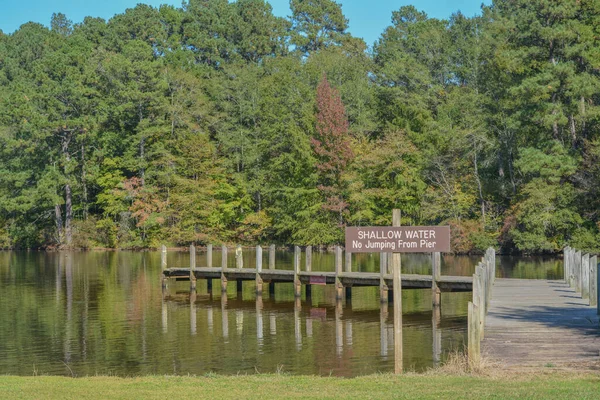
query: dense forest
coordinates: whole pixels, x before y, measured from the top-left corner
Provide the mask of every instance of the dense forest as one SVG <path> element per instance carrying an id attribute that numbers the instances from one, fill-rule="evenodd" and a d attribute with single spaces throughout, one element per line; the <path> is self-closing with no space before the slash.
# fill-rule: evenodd
<path id="1" fill-rule="evenodd" d="M 188 0 L 181 7 L 140 5 L 108 20 L 90 17 L 75 25 L 62 13 L 53 14 L 50 28 L 30 21 L 12 34 L 0 33 L 0 247 L 25 248 L 56 247 L 111 247 L 130 248 L 226 242 L 315 245 L 342 242 L 344 225 L 390 225 L 392 208 L 401 208 L 403 225 L 450 224 L 454 252 L 475 252 L 492 245 L 506 252 L 540 253 L 557 251 L 567 244 L 589 251 L 600 248 L 600 2 L 593 0 L 497 0 L 472 19 L 456 13 L 447 20 L 433 19 L 411 6 L 398 9 L 373 45 L 351 35 L 341 6 L 333 0 L 291 0 L 289 18 L 274 17 L 271 6 L 264 0 Z"/>

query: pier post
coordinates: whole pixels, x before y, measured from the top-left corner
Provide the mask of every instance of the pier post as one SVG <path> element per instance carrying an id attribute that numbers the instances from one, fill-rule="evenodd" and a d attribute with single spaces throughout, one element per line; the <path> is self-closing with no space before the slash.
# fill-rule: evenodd
<path id="1" fill-rule="evenodd" d="M 163 272 L 162 281 L 161 279 L 162 287 L 163 292 L 167 287 L 168 279 L 164 274 L 164 272 L 167 268 L 167 250 L 165 245 L 161 245 L 161 269 Z"/>
<path id="2" fill-rule="evenodd" d="M 163 333 L 167 333 L 168 331 L 168 305 L 164 298 L 162 299 L 161 300 L 161 318 Z"/>
<path id="3" fill-rule="evenodd" d="M 388 287 L 385 281 L 385 277 L 387 266 L 387 253 L 383 252 L 380 252 L 380 303 L 388 302 Z"/>
<path id="4" fill-rule="evenodd" d="M 581 271 L 582 269 L 581 278 L 582 283 L 581 286 L 581 295 L 582 299 L 589 299 L 590 279 L 590 267 L 589 269 L 590 261 L 590 254 L 586 254 L 582 256 L 582 266 Z"/>
<path id="5" fill-rule="evenodd" d="M 300 270 L 301 250 L 299 246 L 294 246 L 294 259 L 293 263 L 294 271 L 294 293 L 296 298 L 301 297 L 301 283 L 299 277 Z"/>
<path id="6" fill-rule="evenodd" d="M 476 272 L 473 276 L 472 299 L 472 301 L 478 313 L 476 317 L 477 321 L 480 321 L 480 311 L 482 295 L 481 296 L 482 289 L 480 277 L 479 272 L 479 268 L 476 268 Z M 477 332 L 481 331 L 479 325 L 477 328 Z M 471 322 L 469 322 L 470 327 Z M 480 324 L 480 322 L 477 323 Z"/>
<path id="7" fill-rule="evenodd" d="M 581 293 L 581 276 L 582 256 L 581 251 L 577 251 L 575 254 L 575 291 Z"/>
<path id="8" fill-rule="evenodd" d="M 343 286 L 341 282 L 340 277 L 342 273 L 342 250 L 340 246 L 335 246 L 335 278 L 336 296 L 336 300 L 342 299 Z"/>
<path id="9" fill-rule="evenodd" d="M 229 335 L 229 320 L 228 315 L 227 300 L 227 296 L 222 296 L 221 299 L 221 303 L 222 325 L 222 331 L 223 337 L 224 339 L 228 339 Z"/>
<path id="10" fill-rule="evenodd" d="M 262 296 L 263 288 L 263 281 L 261 276 L 262 272 L 262 248 L 260 245 L 256 245 L 256 271 L 257 271 L 255 280 L 256 284 L 256 292 L 257 296 Z"/>
<path id="11" fill-rule="evenodd" d="M 193 337 L 197 334 L 197 317 L 196 302 L 197 296 L 195 291 L 193 291 L 190 295 L 190 332 Z"/>
<path id="12" fill-rule="evenodd" d="M 345 272 L 347 273 L 351 273 L 352 271 L 352 253 L 351 253 L 347 250 L 345 250 Z M 351 286 L 347 286 L 346 288 L 345 286 L 345 292 L 346 302 L 351 301 L 352 297 L 352 288 Z"/>
<path id="13" fill-rule="evenodd" d="M 305 250 L 305 268 L 306 272 L 311 272 L 312 270 L 312 246 L 307 246 Z M 307 299 L 311 297 L 312 295 L 312 285 L 306 283 L 305 288 L 305 295 Z"/>
<path id="14" fill-rule="evenodd" d="M 470 366 L 475 366 L 479 364 L 480 358 L 480 323 L 479 319 L 480 313 L 477 305 L 469 301 L 468 306 L 468 357 Z"/>
<path id="15" fill-rule="evenodd" d="M 243 253 L 242 246 L 238 244 L 236 247 L 235 257 L 236 259 L 236 268 L 238 269 L 242 269 L 243 267 Z"/>
<path id="16" fill-rule="evenodd" d="M 335 320 L 336 342 L 336 353 L 338 358 L 341 358 L 343 353 L 343 332 L 342 315 L 343 311 L 341 299 L 337 299 L 335 309 Z"/>
<path id="17" fill-rule="evenodd" d="M 212 260 L 213 246 L 212 244 L 208 244 L 207 246 L 206 261 L 206 265 L 208 268 L 212 268 Z"/>
<path id="18" fill-rule="evenodd" d="M 263 327 L 263 303 L 262 296 L 257 296 L 256 301 L 256 320 L 257 334 L 257 338 L 258 346 L 261 347 L 263 346 L 263 340 L 264 336 Z"/>
<path id="19" fill-rule="evenodd" d="M 275 268 L 275 249 L 276 251 L 275 245 L 271 244 L 269 247 L 269 270 L 274 270 Z M 269 281 L 269 294 L 271 298 L 274 297 L 275 293 L 275 283 L 271 281 L 270 283 Z"/>
<path id="20" fill-rule="evenodd" d="M 236 269 L 242 269 L 243 267 L 243 255 L 242 246 L 238 244 L 236 247 L 235 255 L 236 263 Z M 237 292 L 238 294 L 242 292 L 243 285 L 243 281 L 237 278 L 236 282 L 236 286 Z"/>
<path id="21" fill-rule="evenodd" d="M 569 274 L 570 276 L 569 270 L 570 266 L 569 259 L 571 247 L 567 246 L 563 249 L 563 271 L 564 279 L 567 284 L 569 284 Z"/>
<path id="22" fill-rule="evenodd" d="M 227 269 L 227 246 L 223 245 L 222 244 L 221 265 L 221 289 L 222 293 L 226 293 L 227 289 L 227 284 L 228 282 L 225 273 Z"/>
<path id="23" fill-rule="evenodd" d="M 403 372 L 403 351 L 402 312 L 402 293 L 401 270 L 401 253 L 392 253 L 393 279 L 393 292 L 394 324 L 394 337 L 395 373 L 399 374 Z M 392 226 L 397 227 L 401 226 L 401 213 L 399 209 L 394 209 Z"/>
<path id="24" fill-rule="evenodd" d="M 162 245 L 161 248 L 161 267 L 163 271 L 167 269 L 167 249 L 165 245 Z"/>
<path id="25" fill-rule="evenodd" d="M 297 351 L 301 351 L 302 347 L 301 319 L 300 312 L 301 314 L 301 301 L 300 297 L 296 297 L 294 303 L 294 328 L 296 347 Z"/>
<path id="26" fill-rule="evenodd" d="M 388 352 L 388 332 L 387 325 L 388 309 L 389 305 L 387 301 L 383 302 L 380 302 L 380 356 L 387 360 Z"/>
<path id="27" fill-rule="evenodd" d="M 597 260 L 597 256 L 592 256 L 589 261 L 590 273 L 590 291 L 589 295 L 590 301 L 589 305 L 593 307 L 598 307 L 598 281 Z"/>
<path id="28" fill-rule="evenodd" d="M 442 334 L 440 326 L 441 324 L 441 307 L 434 307 L 432 310 L 432 328 L 433 346 L 432 344 L 433 352 L 433 359 L 434 367 L 438 367 L 441 361 L 442 347 Z"/>
<path id="29" fill-rule="evenodd" d="M 441 278 L 441 252 L 433 252 L 432 255 L 432 306 L 434 309 L 440 307 L 441 301 L 441 292 L 438 286 L 438 282 Z"/>
<path id="30" fill-rule="evenodd" d="M 195 274 L 196 266 L 196 253 L 195 246 L 192 244 L 189 249 L 190 257 L 190 291 L 195 293 L 196 289 L 196 278 Z"/>
<path id="31" fill-rule="evenodd" d="M 575 275 L 574 277 L 575 271 L 575 253 L 576 253 L 575 249 L 571 248 L 569 254 L 569 266 L 570 264 L 569 271 L 569 283 L 570 287 L 574 288 L 575 286 Z"/>

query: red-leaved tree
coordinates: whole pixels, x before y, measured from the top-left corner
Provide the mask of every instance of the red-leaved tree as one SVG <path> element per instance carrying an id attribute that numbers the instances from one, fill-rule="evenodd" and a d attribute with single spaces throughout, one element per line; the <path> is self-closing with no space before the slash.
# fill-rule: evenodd
<path id="1" fill-rule="evenodd" d="M 335 213 L 339 219 L 340 226 L 344 223 L 344 214 L 347 210 L 348 204 L 344 199 L 344 186 L 342 180 L 343 173 L 353 157 L 353 153 L 350 146 L 348 133 L 349 125 L 344 106 L 338 91 L 330 86 L 324 74 L 322 79 L 317 88 L 316 100 L 317 104 L 317 112 L 316 133 L 311 142 L 318 161 L 317 166 L 319 173 L 319 184 L 318 188 L 322 193 L 325 199 L 323 208 Z"/>

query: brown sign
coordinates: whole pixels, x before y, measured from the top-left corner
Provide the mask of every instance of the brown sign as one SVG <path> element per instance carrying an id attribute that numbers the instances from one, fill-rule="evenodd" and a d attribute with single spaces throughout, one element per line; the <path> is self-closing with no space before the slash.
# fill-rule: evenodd
<path id="1" fill-rule="evenodd" d="M 405 253 L 450 252 L 450 226 L 406 226 L 404 227 L 346 227 L 345 236 L 346 251 L 354 253 L 392 252 Z"/>
<path id="2" fill-rule="evenodd" d="M 326 285 L 326 276 L 310 276 L 309 280 L 309 284 L 316 285 Z"/>

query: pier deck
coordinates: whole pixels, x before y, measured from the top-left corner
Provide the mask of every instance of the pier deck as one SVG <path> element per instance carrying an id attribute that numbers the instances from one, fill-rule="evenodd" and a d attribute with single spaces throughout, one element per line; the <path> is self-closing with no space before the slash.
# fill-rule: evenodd
<path id="1" fill-rule="evenodd" d="M 238 269 L 206 268 L 199 267 L 194 270 L 194 276 L 198 279 L 220 279 L 222 273 L 229 281 L 255 281 L 258 270 L 247 268 Z M 344 287 L 380 286 L 380 274 L 363 272 L 343 272 L 337 276 Z M 443 292 L 467 292 L 472 290 L 472 277 L 452 276 L 442 276 L 437 281 L 439 289 Z M 402 274 L 402 289 L 432 289 L 432 275 Z M 319 278 L 327 284 L 336 284 L 336 273 L 332 272 L 301 271 L 297 274 L 301 284 L 305 285 L 313 283 Z M 263 269 L 259 275 L 265 283 L 276 282 L 294 282 L 294 271 L 273 269 L 269 270 Z M 165 277 L 169 278 L 190 279 L 190 268 L 170 268 L 163 271 Z M 393 276 L 385 273 L 383 277 L 386 284 L 391 288 Z"/>
<path id="2" fill-rule="evenodd" d="M 582 299 L 580 295 L 564 281 L 550 280 L 496 279 L 490 304 L 485 322 L 485 337 L 482 343 L 483 353 L 489 357 L 509 365 L 528 366 L 550 366 L 585 361 L 600 362 L 600 327 L 596 307 L 590 307 L 588 299 Z"/>

